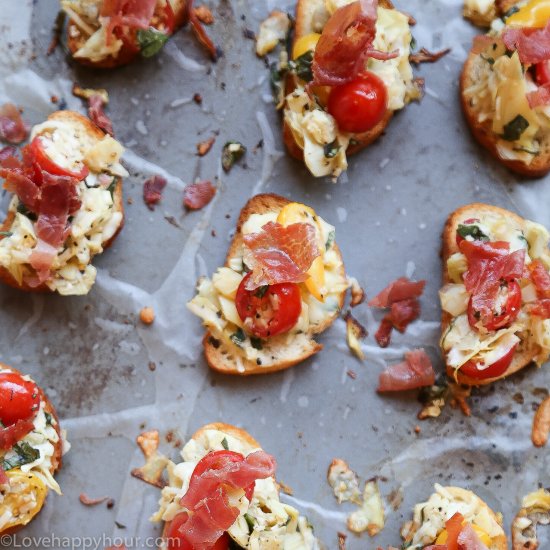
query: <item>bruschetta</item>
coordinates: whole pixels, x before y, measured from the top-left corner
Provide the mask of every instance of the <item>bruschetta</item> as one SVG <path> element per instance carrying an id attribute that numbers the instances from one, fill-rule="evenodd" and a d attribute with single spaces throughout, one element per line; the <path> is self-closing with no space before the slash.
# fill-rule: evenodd
<path id="1" fill-rule="evenodd" d="M 151 519 L 156 522 L 164 522 L 163 541 L 159 550 L 175 550 L 179 548 L 211 548 L 218 550 L 233 548 L 253 549 L 274 548 L 290 548 L 298 550 L 312 550 L 320 548 L 310 524 L 295 508 L 279 501 L 279 486 L 275 479 L 276 462 L 274 458 L 261 449 L 260 444 L 243 429 L 221 423 L 212 423 L 198 430 L 182 449 L 181 454 L 182 461 L 178 464 L 168 463 L 168 485 L 163 489 L 159 504 L 159 509 Z"/>
<path id="2" fill-rule="evenodd" d="M 445 358 L 448 375 L 460 383 L 474 386 L 488 384 L 517 372 L 532 362 L 541 365 L 548 359 L 550 351 L 550 257 L 548 246 L 550 235 L 542 225 L 524 219 L 510 211 L 486 204 L 474 203 L 460 208 L 450 215 L 443 231 L 443 287 L 440 292 L 442 311 L 442 327 L 441 348 Z"/>
<path id="3" fill-rule="evenodd" d="M 394 113 L 421 96 L 421 88 L 414 78 L 409 58 L 412 38 L 409 23 L 409 16 L 395 9 L 389 0 L 360 0 L 297 0 L 295 30 L 291 50 L 279 65 L 279 74 L 285 73 L 284 99 L 281 103 L 284 118 L 283 139 L 290 154 L 304 163 L 315 177 L 328 176 L 338 177 L 347 167 L 347 156 L 369 145 L 383 133 Z"/>
<path id="4" fill-rule="evenodd" d="M 485 502 L 472 492 L 462 488 L 450 486 L 446 487 L 436 484 L 435 491 L 426 502 L 419 503 L 414 508 L 413 520 L 408 522 L 403 526 L 402 535 L 404 542 L 403 549 L 411 550 L 434 549 L 443 550 L 449 548 L 504 550 L 508 548 L 507 538 L 502 527 L 502 519 L 500 514 L 496 515 Z"/>
<path id="5" fill-rule="evenodd" d="M 40 512 L 50 489 L 61 495 L 60 487 L 54 477 L 62 464 L 62 455 L 69 447 L 61 430 L 55 409 L 44 393 L 29 376 L 25 376 L 0 362 L 0 535 L 10 533 L 28 524 Z"/>
<path id="6" fill-rule="evenodd" d="M 502 17 L 493 21 L 490 31 L 485 35 L 476 37 L 463 69 L 460 82 L 462 107 L 469 126 L 475 139 L 503 164 L 511 170 L 527 177 L 541 177 L 550 171 L 550 27 L 550 9 L 547 0 L 531 0 L 519 3 Z"/>
<path id="7" fill-rule="evenodd" d="M 158 52 L 173 33 L 184 22 L 186 9 L 186 0 L 142 0 L 138 2 L 126 0 L 61 0 L 61 7 L 68 17 L 68 23 L 66 27 L 68 48 L 73 58 L 79 63 L 100 68 L 112 68 L 126 64 L 134 60 L 140 54 L 148 58 Z"/>
<path id="8" fill-rule="evenodd" d="M 241 211 L 236 232 L 227 255 L 225 266 L 217 270 L 212 279 L 202 278 L 197 285 L 197 294 L 188 304 L 189 309 L 201 318 L 207 331 L 203 341 L 206 359 L 212 369 L 229 374 L 244 375 L 265 373 L 288 368 L 304 360 L 322 349 L 322 345 L 315 341 L 314 336 L 326 330 L 337 317 L 342 307 L 348 284 L 340 251 L 334 240 L 335 230 L 309 207 L 272 194 L 262 194 L 252 198 Z"/>
<path id="9" fill-rule="evenodd" d="M 6 218 L 0 229 L 0 280 L 14 287 L 28 291 L 50 291 L 65 295 L 80 295 L 88 293 L 95 280 L 97 270 L 91 265 L 92 258 L 110 245 L 122 227 L 124 218 L 122 195 L 122 177 L 129 175 L 120 163 L 123 147 L 84 116 L 72 111 L 57 111 L 32 129 L 29 144 L 22 149 L 22 160 L 13 155 L 0 160 L 0 175 L 4 180 L 4 188 L 13 193 Z"/>

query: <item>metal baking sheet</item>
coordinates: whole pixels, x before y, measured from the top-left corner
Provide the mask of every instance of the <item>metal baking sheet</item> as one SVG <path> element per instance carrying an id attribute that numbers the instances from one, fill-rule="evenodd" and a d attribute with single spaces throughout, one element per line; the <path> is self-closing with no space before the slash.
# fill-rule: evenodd
<path id="1" fill-rule="evenodd" d="M 345 530 L 346 506 L 338 506 L 325 480 L 331 458 L 344 457 L 363 479 L 380 474 L 382 495 L 402 487 L 405 501 L 396 512 L 388 506 L 386 529 L 376 538 L 348 536 L 348 550 L 400 544 L 399 528 L 414 504 L 430 495 L 434 481 L 469 486 L 504 516 L 507 529 L 523 494 L 549 482 L 549 453 L 533 448 L 529 436 L 535 388 L 548 386 L 548 372 L 531 368 L 505 382 L 474 392 L 470 419 L 448 408 L 438 420 L 417 422 L 418 405 L 413 395 L 379 396 L 375 391 L 379 371 L 412 347 L 425 346 L 441 371 L 438 349 L 440 235 L 445 218 L 457 206 L 476 200 L 510 208 L 525 216 L 550 226 L 550 189 L 548 180 L 521 181 L 496 164 L 472 141 L 458 107 L 457 78 L 475 29 L 462 20 L 460 0 L 402 0 L 396 4 L 416 17 L 415 39 L 428 48 L 452 47 L 452 53 L 436 64 L 422 66 L 416 73 L 426 79 L 425 99 L 397 114 L 382 139 L 350 160 L 349 170 L 336 184 L 310 177 L 303 165 L 283 154 L 278 117 L 268 99 L 269 90 L 264 63 L 254 55 L 254 43 L 243 36 L 245 27 L 254 30 L 274 6 L 293 11 L 293 5 L 272 0 L 211 0 L 216 22 L 209 30 L 225 54 L 213 65 L 186 29 L 178 33 L 159 56 L 110 72 L 87 70 L 68 61 L 61 49 L 45 57 L 58 7 L 56 0 L 0 0 L 0 101 L 11 100 L 24 107 L 26 120 L 37 124 L 56 108 L 50 96 L 62 97 L 70 108 L 84 108 L 70 93 L 72 82 L 110 90 L 109 112 L 118 138 L 128 147 L 124 160 L 131 174 L 125 183 L 127 224 L 111 249 L 96 260 L 98 281 L 88 296 L 76 298 L 26 294 L 0 287 L 0 359 L 30 374 L 45 387 L 58 409 L 73 446 L 58 477 L 64 496 L 50 495 L 41 516 L 13 539 L 0 539 L 0 545 L 12 548 L 35 536 L 34 548 L 86 547 L 101 548 L 125 539 L 129 548 L 149 548 L 161 529 L 147 521 L 156 507 L 159 492 L 128 475 L 143 459 L 133 440 L 145 427 L 176 431 L 182 440 L 206 422 L 221 420 L 245 427 L 279 460 L 278 477 L 294 490 L 294 498 L 283 496 L 308 515 L 325 547 L 336 548 L 336 532 Z M 362 365 L 348 353 L 342 320 L 319 339 L 326 347 L 317 357 L 283 373 L 245 379 L 226 377 L 209 372 L 201 355 L 201 322 L 186 311 L 185 302 L 193 295 L 195 279 L 222 264 L 238 213 L 247 199 L 257 192 L 275 192 L 310 205 L 335 226 L 349 274 L 356 277 L 371 296 L 403 273 L 428 280 L 422 303 L 422 317 L 384 351 L 377 348 L 371 335 L 365 342 L 366 360 Z M 197 177 L 212 179 L 220 188 L 213 202 L 201 212 L 186 214 L 182 207 L 182 188 Z M 141 199 L 143 179 L 160 172 L 170 181 L 162 203 L 151 213 Z M 229 139 L 242 141 L 248 148 L 245 164 L 225 175 L 220 168 L 220 148 Z M 80 493 L 115 498 L 115 508 L 82 506 L 77 499 Z M 158 319 L 150 328 L 138 324 L 138 312 L 145 304 L 154 307 Z M 196 142 L 216 134 L 214 149 L 206 157 L 196 157 Z M 377 320 L 364 304 L 353 312 L 373 332 Z M 202 107 L 190 101 L 195 92 L 203 95 Z M 512 398 L 517 392 L 525 397 L 521 406 Z M 345 374 L 349 368 L 358 373 L 355 381 Z M 177 454 L 167 443 L 164 451 Z"/>

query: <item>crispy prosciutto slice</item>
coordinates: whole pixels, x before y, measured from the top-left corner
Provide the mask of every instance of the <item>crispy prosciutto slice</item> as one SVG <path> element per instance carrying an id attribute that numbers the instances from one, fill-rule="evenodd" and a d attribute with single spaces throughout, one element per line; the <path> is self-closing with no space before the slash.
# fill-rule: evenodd
<path id="1" fill-rule="evenodd" d="M 25 140 L 28 134 L 28 127 L 23 120 L 17 107 L 11 103 L 7 103 L 0 106 L 0 139 L 12 144 L 18 144 Z"/>
<path id="2" fill-rule="evenodd" d="M 104 101 L 100 94 L 94 94 L 89 98 L 88 103 L 89 104 L 88 111 L 89 118 L 102 130 L 114 137 L 114 133 L 112 123 L 111 121 L 104 111 Z"/>
<path id="3" fill-rule="evenodd" d="M 508 49 L 513 51 L 517 51 L 521 62 L 525 64 L 535 64 L 550 59 L 550 21 L 543 29 L 523 28 L 507 28 L 502 34 L 502 39 Z"/>
<path id="4" fill-rule="evenodd" d="M 190 210 L 198 210 L 209 204 L 216 193 L 216 189 L 210 181 L 201 181 L 186 186 L 184 190 L 184 206 Z"/>
<path id="5" fill-rule="evenodd" d="M 284 226 L 275 222 L 270 222 L 263 226 L 260 232 L 244 235 L 244 261 L 252 273 L 246 284 L 246 290 L 253 290 L 261 286 L 285 283 L 295 283 L 304 282 L 308 277 L 307 273 L 312 263 L 320 254 L 316 232 L 312 225 L 305 223 L 297 223 Z"/>
<path id="6" fill-rule="evenodd" d="M 199 41 L 206 49 L 209 53 L 212 60 L 216 61 L 218 57 L 218 52 L 216 47 L 208 35 L 202 23 L 198 17 L 196 12 L 193 8 L 193 0 L 188 0 L 187 5 L 187 11 L 190 24 Z"/>
<path id="7" fill-rule="evenodd" d="M 265 479 L 274 475 L 276 467 L 275 458 L 260 450 L 238 460 L 230 452 L 226 458 L 216 460 L 215 466 L 197 473 L 198 464 L 192 476 L 188 490 L 179 503 L 188 510 L 189 515 L 179 530 L 186 542 L 193 548 L 197 550 L 207 550 L 230 528 L 239 515 L 239 509 L 230 502 L 232 498 L 234 503 L 245 494 L 247 489 L 259 479 Z"/>
<path id="8" fill-rule="evenodd" d="M 106 29 L 107 44 L 109 44 L 112 39 L 115 29 L 126 27 L 130 29 L 147 29 L 155 11 L 156 4 L 156 0 L 104 0 L 100 15 L 109 19 Z"/>
<path id="9" fill-rule="evenodd" d="M 393 304 L 400 301 L 420 297 L 424 289 L 426 282 L 423 280 L 415 282 L 411 281 L 406 277 L 401 277 L 391 283 L 376 296 L 368 302 L 368 305 L 375 307 L 384 308 L 389 307 Z"/>
<path id="10" fill-rule="evenodd" d="M 331 86 L 343 84 L 354 80 L 365 68 L 365 62 L 368 57 L 385 60 L 397 57 L 397 53 L 386 53 L 378 51 L 373 48 L 373 43 L 376 33 L 377 10 L 378 0 L 357 0 L 338 9 L 326 23 L 314 53 L 312 68 L 313 76 L 313 85 L 326 85 Z"/>
<path id="11" fill-rule="evenodd" d="M 499 290 L 503 282 L 510 282 L 522 277 L 524 272 L 525 250 L 518 250 L 509 254 L 509 242 L 488 242 L 463 240 L 458 247 L 466 257 L 468 264 L 468 269 L 463 277 L 466 289 L 471 295 L 471 308 L 483 326 L 489 325 L 495 316 L 495 308 Z"/>
<path id="12" fill-rule="evenodd" d="M 159 203 L 162 198 L 162 194 L 164 189 L 167 184 L 167 180 L 161 176 L 155 175 L 146 180 L 144 183 L 143 192 L 143 198 L 145 203 L 150 210 L 154 210 L 154 206 Z"/>
<path id="13" fill-rule="evenodd" d="M 405 361 L 388 367 L 385 371 L 380 374 L 379 381 L 378 392 L 387 392 L 408 390 L 433 385 L 435 382 L 435 374 L 430 359 L 423 349 L 419 349 L 405 353 Z"/>
<path id="14" fill-rule="evenodd" d="M 538 297 L 542 299 L 546 298 L 550 298 L 550 274 L 543 263 L 540 259 L 535 259 L 528 267 L 531 274 L 531 278 L 536 288 Z"/>
<path id="15" fill-rule="evenodd" d="M 470 524 L 466 524 L 462 529 L 458 537 L 457 541 L 459 550 L 488 550 L 487 546 L 481 541 L 479 537 Z"/>
<path id="16" fill-rule="evenodd" d="M 12 448 L 20 440 L 33 430 L 34 426 L 32 418 L 24 420 L 18 420 L 16 423 L 9 426 L 0 428 L 0 450 L 6 451 Z"/>

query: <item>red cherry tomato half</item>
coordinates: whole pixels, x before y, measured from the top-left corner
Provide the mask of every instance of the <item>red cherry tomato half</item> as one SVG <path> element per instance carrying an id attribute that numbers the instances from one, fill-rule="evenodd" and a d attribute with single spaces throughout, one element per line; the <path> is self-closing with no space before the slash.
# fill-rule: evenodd
<path id="1" fill-rule="evenodd" d="M 514 322 L 520 312 L 522 299 L 521 288 L 518 282 L 514 280 L 507 283 L 508 294 L 506 303 L 500 314 L 493 313 L 491 318 L 485 322 L 484 327 L 489 331 L 493 331 L 508 327 Z M 473 329 L 478 330 L 476 325 L 479 321 L 472 306 L 472 301 L 471 297 L 468 306 L 468 320 L 470 325 Z"/>
<path id="2" fill-rule="evenodd" d="M 469 225 L 473 224 L 481 222 L 479 221 L 481 220 L 474 218 L 470 218 L 464 221 L 463 220 L 462 225 Z M 460 243 L 465 240 L 462 236 L 460 236 L 457 231 L 456 238 L 456 242 L 457 246 L 460 246 Z"/>
<path id="3" fill-rule="evenodd" d="M 245 288 L 246 281 L 250 278 L 249 273 L 241 282 L 238 288 L 235 301 L 238 314 L 248 330 L 257 337 L 263 338 L 287 332 L 296 325 L 301 313 L 301 295 L 298 285 L 294 283 L 284 283 L 267 286 L 267 290 L 263 287 L 250 291 Z"/>
<path id="4" fill-rule="evenodd" d="M 69 176 L 78 179 L 79 181 L 85 178 L 89 174 L 89 170 L 87 166 L 83 164 L 81 170 L 77 171 L 72 171 L 62 167 L 57 164 L 47 155 L 40 136 L 36 136 L 31 143 L 31 151 L 36 161 L 42 170 L 54 175 Z"/>
<path id="5" fill-rule="evenodd" d="M 208 470 L 214 470 L 221 469 L 228 462 L 242 462 L 245 457 L 241 454 L 236 452 L 224 450 L 210 452 L 206 455 L 198 462 L 193 471 L 192 477 L 199 476 Z M 249 501 L 251 500 L 254 490 L 255 485 L 254 483 L 245 489 L 245 495 Z"/>
<path id="6" fill-rule="evenodd" d="M 185 539 L 183 534 L 179 531 L 182 526 L 187 520 L 188 516 L 187 512 L 181 512 L 174 517 L 169 526 L 165 535 L 168 550 L 194 550 L 190 543 Z M 225 532 L 212 547 L 212 550 L 227 550 L 229 547 L 229 536 Z"/>
<path id="7" fill-rule="evenodd" d="M 476 362 L 472 359 L 460 367 L 460 372 L 468 377 L 481 380 L 500 376 L 507 370 L 513 359 L 517 347 L 517 343 L 504 355 L 499 359 L 483 370 L 478 369 Z"/>
<path id="8" fill-rule="evenodd" d="M 328 101 L 328 111 L 335 119 L 340 130 L 347 132 L 360 133 L 373 129 L 382 119 L 387 109 L 387 90 L 382 80 L 372 72 L 366 72 L 358 79 L 342 85 L 333 87 L 330 93 Z"/>
<path id="9" fill-rule="evenodd" d="M 15 424 L 19 420 L 27 420 L 35 417 L 40 407 L 40 396 L 38 388 L 34 382 L 24 380 L 21 375 L 11 372 L 0 373 L 0 420 L 5 427 Z"/>
<path id="10" fill-rule="evenodd" d="M 543 86 L 550 83 L 550 61 L 546 60 L 540 62 L 535 65 L 535 76 L 536 82 L 539 86 Z"/>

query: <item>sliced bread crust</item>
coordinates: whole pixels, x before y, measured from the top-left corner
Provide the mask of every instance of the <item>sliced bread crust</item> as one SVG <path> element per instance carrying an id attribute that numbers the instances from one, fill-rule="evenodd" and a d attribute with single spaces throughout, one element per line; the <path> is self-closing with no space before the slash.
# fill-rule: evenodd
<path id="1" fill-rule="evenodd" d="M 277 363 L 270 366 L 261 366 L 252 361 L 243 359 L 244 371 L 240 372 L 234 360 L 228 359 L 228 351 L 209 331 L 204 335 L 203 343 L 206 359 L 209 367 L 221 373 L 245 376 L 248 375 L 269 373 L 289 368 L 301 362 L 320 351 L 324 347 L 313 339 L 313 335 L 321 333 L 328 328 L 338 316 L 339 310 L 343 307 L 345 296 L 345 291 L 339 296 L 339 309 L 322 323 L 310 329 L 308 344 L 296 356 L 284 359 Z M 244 224 L 252 214 L 260 214 L 280 210 L 292 201 L 274 194 L 260 194 L 250 199 L 241 211 L 238 221 L 235 234 L 226 257 L 226 267 L 231 258 L 238 254 L 243 244 L 242 229 Z M 335 243 L 335 249 L 340 258 L 342 258 L 340 250 Z M 346 276 L 342 261 L 341 275 Z"/>
<path id="2" fill-rule="evenodd" d="M 37 385 L 41 400 L 45 403 L 45 412 L 51 415 L 56 421 L 55 429 L 59 437 L 58 441 L 54 447 L 54 454 L 51 461 L 52 463 L 50 470 L 53 477 L 62 467 L 63 442 L 59 420 L 57 413 L 52 403 L 46 395 L 41 387 Z M 10 528 L 0 531 L 0 535 L 8 535 L 19 531 L 25 525 L 16 525 Z M 20 371 L 1 362 L 0 363 L 0 370 L 8 370 L 17 374 L 23 375 Z M 33 520 L 40 511 L 40 510 L 33 516 Z"/>
<path id="3" fill-rule="evenodd" d="M 79 28 L 73 20 L 69 19 L 66 28 L 66 39 L 67 45 L 73 59 L 82 65 L 102 69 L 110 69 L 125 65 L 135 60 L 140 54 L 139 50 L 131 45 L 131 43 L 124 43 L 119 51 L 117 56 L 110 55 L 100 61 L 93 61 L 87 58 L 74 57 L 74 55 L 85 43 L 89 37 L 84 37 L 81 33 L 72 35 L 71 28 Z M 170 1 L 173 8 L 175 25 L 173 31 L 174 32 L 185 23 L 186 15 L 186 0 L 166 0 Z M 154 15 L 163 21 L 165 17 L 157 4 Z M 136 40 L 137 30 L 132 35 L 132 42 Z"/>
<path id="4" fill-rule="evenodd" d="M 88 118 L 76 112 L 64 110 L 66 111 L 56 111 L 49 116 L 47 120 L 55 120 L 62 121 L 77 125 L 84 128 L 85 132 L 99 139 L 104 137 L 105 133 L 100 129 Z M 104 250 L 110 247 L 121 230 L 124 224 L 124 208 L 122 186 L 122 179 L 117 176 L 115 187 L 113 194 L 114 211 L 122 213 L 122 220 L 119 227 L 113 236 L 102 244 Z M 44 283 L 36 287 L 32 287 L 25 283 L 19 284 L 5 267 L 0 266 L 0 281 L 14 288 L 28 292 L 49 293 L 54 292 Z M 0 231 L 9 231 L 15 218 L 15 213 L 10 211 L 3 223 L 0 227 Z M 0 236 L 0 240 L 5 237 Z"/>
<path id="5" fill-rule="evenodd" d="M 466 96 L 465 91 L 476 82 L 476 77 L 474 67 L 479 54 L 475 54 L 471 50 L 462 70 L 460 81 L 460 94 L 462 109 L 473 136 L 478 143 L 489 151 L 493 157 L 497 159 L 510 170 L 523 176 L 534 178 L 542 177 L 550 171 L 550 138 L 543 144 L 543 151 L 528 164 L 520 160 L 503 158 L 499 153 L 497 147 L 497 138 L 492 129 L 492 124 L 490 120 L 480 123 L 471 102 Z"/>
<path id="6" fill-rule="evenodd" d="M 456 232 L 459 224 L 467 219 L 490 214 L 501 216 L 513 220 L 521 227 L 525 224 L 525 220 L 511 211 L 498 207 L 481 203 L 472 203 L 455 210 L 449 217 L 445 225 L 442 237 L 443 285 L 451 283 L 446 267 L 447 259 L 453 254 L 460 251 L 456 243 Z M 516 352 L 512 362 L 506 371 L 501 376 L 481 380 L 475 379 L 462 374 L 459 369 L 456 373 L 452 367 L 447 366 L 447 373 L 449 377 L 453 378 L 460 384 L 471 386 L 477 386 L 490 384 L 498 380 L 505 378 L 529 365 L 540 350 L 534 349 Z M 445 334 L 453 318 L 450 313 L 443 311 L 441 325 L 443 335 Z"/>
<path id="7" fill-rule="evenodd" d="M 296 7 L 296 13 L 295 30 L 292 45 L 301 37 L 315 32 L 313 25 L 313 21 L 316 10 L 319 8 L 319 0 L 298 0 Z M 388 109 L 384 115 L 383 119 L 373 128 L 369 131 L 352 135 L 356 143 L 347 147 L 346 154 L 351 155 L 363 149 L 376 140 L 383 134 L 389 122 L 393 116 L 394 112 Z M 286 121 L 283 121 L 283 140 L 289 154 L 295 158 L 303 161 L 303 151 L 297 143 L 291 130 Z M 297 86 L 298 81 L 294 75 L 288 74 L 285 80 L 285 91 L 286 95 L 290 94 Z M 394 7 L 390 0 L 380 0 L 379 5 L 384 8 L 393 9 Z M 324 5 L 323 0 L 320 4 Z"/>

